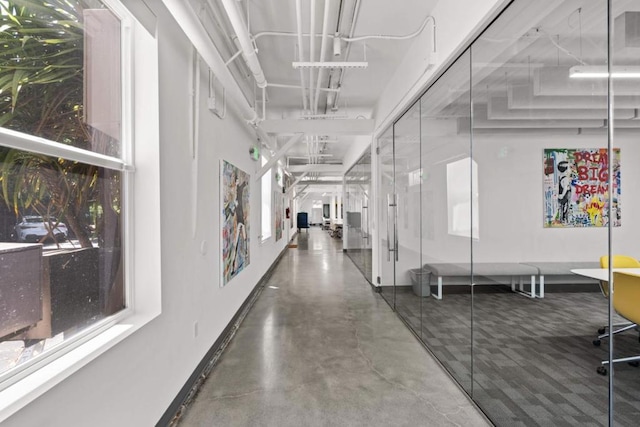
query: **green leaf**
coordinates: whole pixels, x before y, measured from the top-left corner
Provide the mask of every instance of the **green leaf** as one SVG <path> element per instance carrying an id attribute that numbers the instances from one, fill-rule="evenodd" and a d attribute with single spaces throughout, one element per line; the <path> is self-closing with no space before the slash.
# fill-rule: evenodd
<path id="1" fill-rule="evenodd" d="M 13 112 L 17 102 L 19 92 L 22 84 L 22 79 L 26 74 L 23 70 L 18 70 L 14 73 L 11 88 L 12 103 L 11 106 Z"/>

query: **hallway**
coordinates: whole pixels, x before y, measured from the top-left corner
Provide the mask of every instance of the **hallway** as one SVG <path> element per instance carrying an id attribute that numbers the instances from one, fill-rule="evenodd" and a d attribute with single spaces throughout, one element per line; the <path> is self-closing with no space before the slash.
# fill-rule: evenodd
<path id="1" fill-rule="evenodd" d="M 359 425 L 481 426 L 490 425 L 464 394 L 414 337 L 382 298 L 374 292 L 351 261 L 343 254 L 340 240 L 330 238 L 326 231 L 311 227 L 308 233 L 304 231 L 294 240 L 298 247 L 289 249 L 282 258 L 258 299 L 182 419 L 179 426 L 240 426 L 259 425 L 282 426 L 320 425 L 352 426 Z"/>

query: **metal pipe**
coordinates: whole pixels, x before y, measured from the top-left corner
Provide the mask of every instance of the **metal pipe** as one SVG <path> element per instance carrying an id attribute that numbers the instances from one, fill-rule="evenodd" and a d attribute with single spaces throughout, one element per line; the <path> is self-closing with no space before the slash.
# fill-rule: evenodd
<path id="1" fill-rule="evenodd" d="M 260 120 L 264 121 L 266 118 L 266 86 L 262 88 L 262 119 Z"/>
<path id="2" fill-rule="evenodd" d="M 222 0 L 223 6 L 234 30 L 237 36 L 243 52 L 243 57 L 252 73 L 258 87 L 262 88 L 266 87 L 267 82 L 260 64 L 252 41 L 244 18 L 238 9 L 237 3 L 232 0 Z"/>
<path id="3" fill-rule="evenodd" d="M 176 21 L 200 54 L 202 58 L 217 76 L 224 87 L 228 90 L 229 98 L 232 103 L 249 123 L 254 124 L 258 121 L 258 117 L 247 99 L 227 67 L 220 53 L 215 47 L 206 31 L 202 25 L 198 16 L 191 8 L 188 3 L 181 0 L 163 0 L 167 8 Z"/>
<path id="4" fill-rule="evenodd" d="M 349 34 L 349 38 L 353 38 L 355 32 L 355 28 L 357 19 L 359 12 L 361 0 L 356 0 L 351 26 Z M 342 68 L 341 72 L 337 87 L 340 88 L 343 83 L 346 71 L 346 68 Z M 344 60 L 347 62 L 351 48 L 351 43 L 348 43 L 345 51 Z M 339 101 L 339 93 L 337 93 L 334 100 L 332 108 L 336 109 Z"/>
<path id="5" fill-rule="evenodd" d="M 297 27 L 298 49 L 298 56 L 300 61 L 304 61 L 303 56 L 302 31 L 302 21 L 300 0 L 296 0 L 296 9 Z M 307 110 L 308 106 L 307 101 L 305 80 L 304 77 L 304 72 L 302 68 L 299 69 L 300 73 L 301 85 L 302 90 L 303 106 L 304 110 Z"/>
<path id="6" fill-rule="evenodd" d="M 353 42 L 366 40 L 371 39 L 396 40 L 405 40 L 413 38 L 419 35 L 424 29 L 429 21 L 432 21 L 433 25 L 433 52 L 436 53 L 436 48 L 435 46 L 436 42 L 435 38 L 436 34 L 436 22 L 434 16 L 428 15 L 418 29 L 412 33 L 403 36 L 383 35 L 369 35 L 357 37 L 346 37 L 342 38 L 343 41 L 348 42 Z"/>
<path id="7" fill-rule="evenodd" d="M 325 62 L 326 55 L 325 54 L 327 39 L 330 6 L 331 4 L 331 0 L 325 0 L 324 14 L 323 21 L 322 38 L 320 56 L 320 62 Z M 325 69 L 321 68 L 318 73 L 318 74 L 314 104 L 313 113 L 317 114 L 318 105 L 319 101 L 320 88 L 324 70 Z"/>
<path id="8" fill-rule="evenodd" d="M 310 35 L 311 33 L 310 42 L 310 62 L 314 62 L 315 52 L 315 16 L 316 0 L 311 0 L 310 5 Z M 313 68 L 309 68 L 309 108 L 312 109 L 314 105 L 313 89 L 314 73 Z"/>

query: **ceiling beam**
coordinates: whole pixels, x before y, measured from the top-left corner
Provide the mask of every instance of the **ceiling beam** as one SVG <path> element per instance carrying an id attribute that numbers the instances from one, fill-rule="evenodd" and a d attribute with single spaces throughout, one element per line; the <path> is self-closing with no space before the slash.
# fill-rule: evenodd
<path id="1" fill-rule="evenodd" d="M 312 181 L 303 181 L 298 185 L 308 185 L 306 186 L 313 185 L 313 186 L 320 185 L 342 185 L 344 181 L 338 180 L 328 180 L 324 181 L 320 180 L 316 180 Z"/>
<path id="2" fill-rule="evenodd" d="M 374 129 L 374 120 L 368 119 L 310 120 L 300 119 L 284 119 L 280 120 L 265 120 L 260 123 L 260 127 L 267 133 L 283 134 L 300 133 L 316 135 L 371 135 Z"/>
<path id="3" fill-rule="evenodd" d="M 341 174 L 344 172 L 344 168 L 342 164 L 310 164 L 308 165 L 289 165 L 288 168 L 289 172 L 294 173 L 316 173 L 332 173 Z"/>
<path id="4" fill-rule="evenodd" d="M 307 188 L 309 186 L 306 186 L 299 190 L 294 198 L 293 198 L 294 200 L 299 197 L 303 195 L 304 194 L 308 195 L 308 193 L 303 193 Z"/>
<path id="5" fill-rule="evenodd" d="M 289 139 L 282 148 L 280 148 L 276 154 L 263 166 L 257 174 L 256 180 L 260 180 L 264 174 L 272 168 L 277 162 L 281 158 L 297 143 L 301 140 L 303 134 L 299 133 Z"/>
<path id="6" fill-rule="evenodd" d="M 297 178 L 291 185 L 287 190 L 286 188 L 286 194 L 289 194 L 302 179 L 306 176 L 307 176 L 308 172 L 305 172 Z"/>

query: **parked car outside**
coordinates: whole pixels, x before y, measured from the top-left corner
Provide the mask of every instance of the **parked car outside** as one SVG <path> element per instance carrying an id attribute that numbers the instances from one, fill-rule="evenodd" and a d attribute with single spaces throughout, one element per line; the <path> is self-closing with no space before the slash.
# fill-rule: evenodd
<path id="1" fill-rule="evenodd" d="M 33 243 L 52 238 L 56 241 L 65 241 L 68 237 L 68 230 L 67 225 L 50 216 L 47 221 L 41 216 L 28 216 L 21 217 L 21 221 L 16 224 L 14 228 L 14 237 L 17 242 L 26 242 Z"/>

